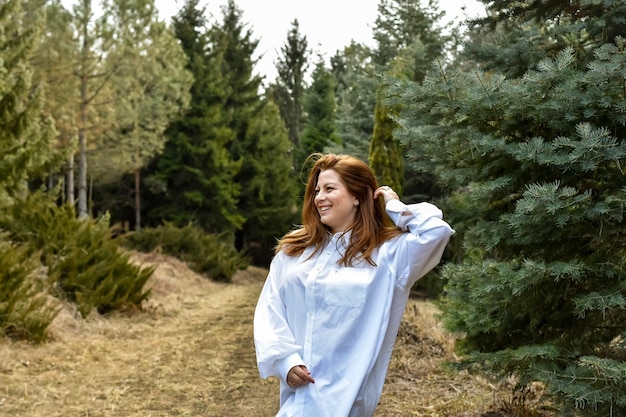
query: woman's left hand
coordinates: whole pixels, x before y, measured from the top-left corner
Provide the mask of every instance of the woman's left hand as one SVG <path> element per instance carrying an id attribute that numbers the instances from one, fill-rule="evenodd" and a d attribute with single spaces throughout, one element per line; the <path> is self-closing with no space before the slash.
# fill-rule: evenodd
<path id="1" fill-rule="evenodd" d="M 395 199 L 399 199 L 399 196 L 397 194 L 391 187 L 387 186 L 382 186 L 377 188 L 374 192 L 374 196 L 373 196 L 375 200 L 381 195 L 384 199 L 385 204 L 386 204 L 391 200 Z"/>
<path id="2" fill-rule="evenodd" d="M 298 365 L 291 368 L 287 375 L 286 381 L 289 386 L 293 388 L 297 388 L 310 383 L 316 383 L 305 365 Z"/>

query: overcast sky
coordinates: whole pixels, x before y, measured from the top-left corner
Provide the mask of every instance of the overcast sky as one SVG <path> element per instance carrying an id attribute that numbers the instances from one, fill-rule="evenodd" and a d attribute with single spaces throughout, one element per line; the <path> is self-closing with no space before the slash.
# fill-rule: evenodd
<path id="1" fill-rule="evenodd" d="M 350 44 L 351 40 L 372 45 L 372 26 L 376 17 L 379 0 L 235 0 L 236 5 L 243 11 L 243 19 L 259 42 L 256 54 L 260 59 L 256 69 L 258 73 L 266 76 L 266 81 L 273 81 L 276 75 L 274 64 L 276 57 L 285 41 L 294 19 L 298 18 L 301 34 L 306 36 L 309 46 L 316 53 L 320 52 L 327 59 L 337 51 Z M 484 14 L 484 5 L 476 0 L 439 0 L 440 9 L 446 12 L 446 18 L 451 20 L 455 18 L 463 20 L 465 16 L 473 17 Z M 161 18 L 168 21 L 184 4 L 184 0 L 155 0 Z M 200 2 L 215 19 L 222 20 L 221 8 L 228 0 L 204 0 Z"/>

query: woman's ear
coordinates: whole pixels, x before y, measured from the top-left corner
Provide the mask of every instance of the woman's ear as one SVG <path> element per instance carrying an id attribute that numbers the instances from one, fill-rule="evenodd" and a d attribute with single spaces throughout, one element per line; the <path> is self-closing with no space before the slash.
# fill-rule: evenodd
<path id="1" fill-rule="evenodd" d="M 359 203 L 358 199 L 355 199 L 354 204 L 355 207 L 359 205 Z"/>

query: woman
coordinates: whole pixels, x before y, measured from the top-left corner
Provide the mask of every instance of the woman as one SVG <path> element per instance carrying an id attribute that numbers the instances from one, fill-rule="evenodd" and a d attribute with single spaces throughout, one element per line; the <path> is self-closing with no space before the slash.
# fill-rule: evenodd
<path id="1" fill-rule="evenodd" d="M 449 238 L 455 232 L 442 218 L 441 210 L 428 203 L 406 205 L 399 201 L 396 193 L 389 187 L 377 187 L 374 175 L 365 163 L 349 155 L 318 155 L 309 175 L 305 193 L 301 227 L 287 234 L 280 240 L 255 312 L 254 333 L 257 360 L 261 378 L 274 376 L 280 378 L 280 409 L 277 416 L 310 417 L 369 417 L 373 415 L 379 399 L 396 336 L 411 288 L 416 281 L 438 264 Z"/>

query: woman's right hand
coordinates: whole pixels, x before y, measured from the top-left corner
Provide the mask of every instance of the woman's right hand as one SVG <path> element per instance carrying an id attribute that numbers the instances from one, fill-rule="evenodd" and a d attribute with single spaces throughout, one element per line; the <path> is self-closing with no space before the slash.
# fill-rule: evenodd
<path id="1" fill-rule="evenodd" d="M 384 200 L 384 203 L 387 204 L 390 200 L 395 199 L 399 199 L 399 196 L 397 194 L 391 187 L 387 186 L 381 186 L 376 189 L 373 196 L 375 200 L 380 196 L 382 196 Z"/>
<path id="2" fill-rule="evenodd" d="M 311 375 L 306 366 L 302 365 L 292 367 L 287 375 L 286 381 L 289 386 L 293 388 L 297 388 L 305 385 L 309 383 L 315 383 L 315 382 Z"/>

